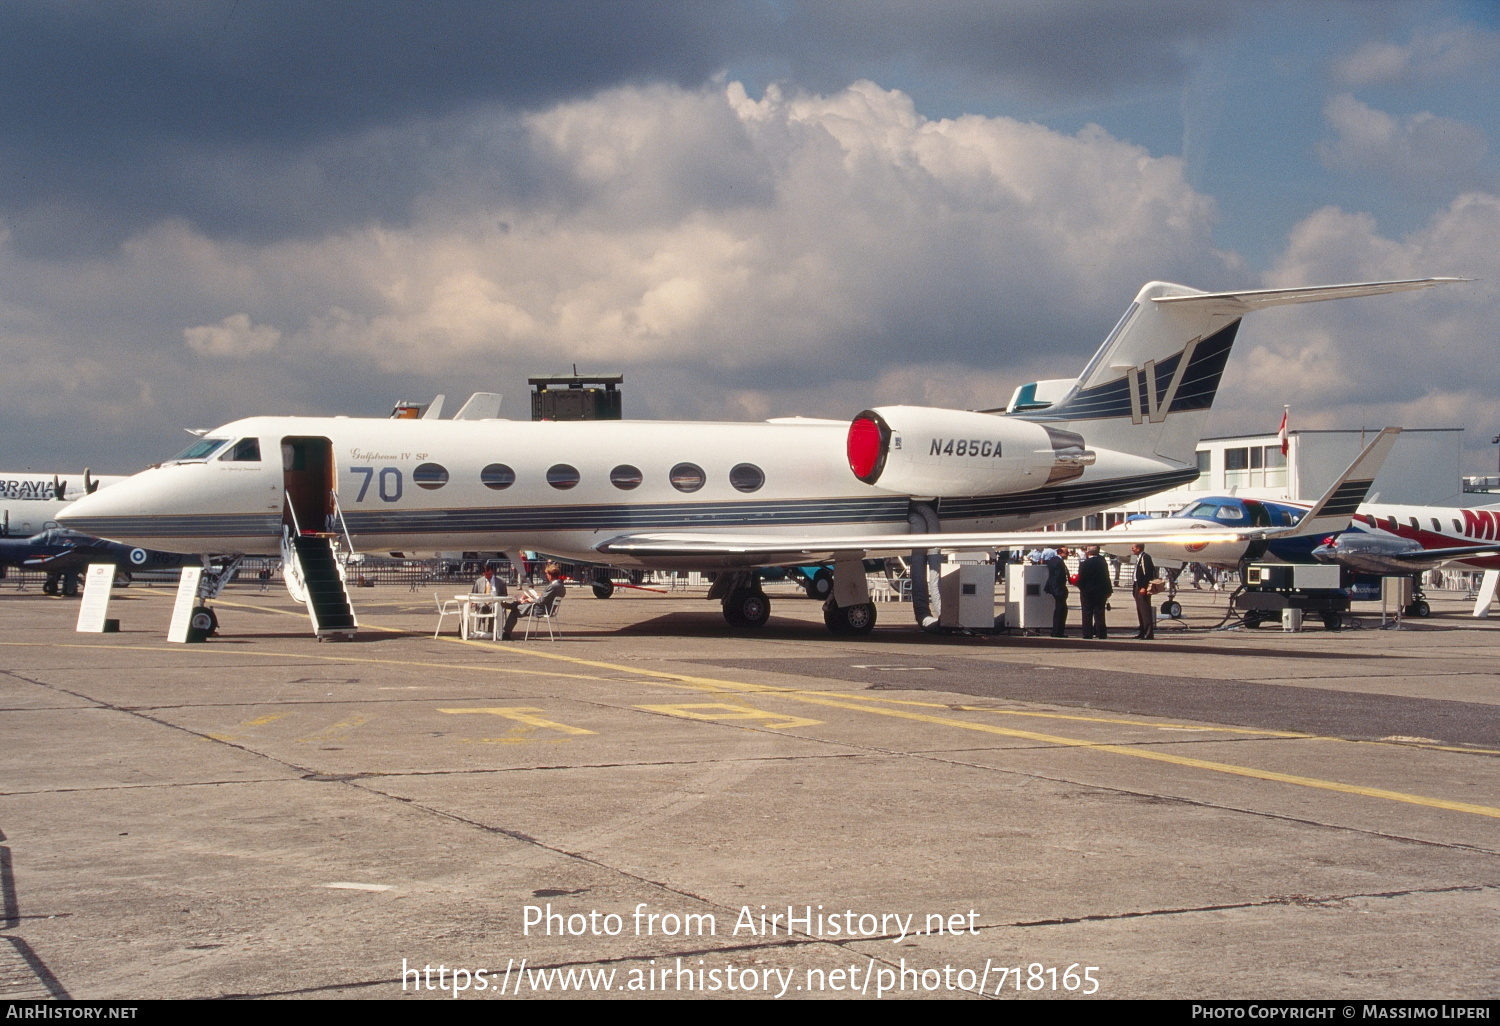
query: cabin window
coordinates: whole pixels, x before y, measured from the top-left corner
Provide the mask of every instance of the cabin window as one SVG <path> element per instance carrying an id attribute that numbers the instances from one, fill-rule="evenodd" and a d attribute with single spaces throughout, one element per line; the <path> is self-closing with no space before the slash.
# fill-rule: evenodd
<path id="1" fill-rule="evenodd" d="M 565 464 L 558 464 L 549 468 L 546 474 L 547 483 L 558 490 L 566 490 L 575 487 L 581 480 L 580 472 L 576 468 Z"/>
<path id="2" fill-rule="evenodd" d="M 748 463 L 742 463 L 732 468 L 729 474 L 730 482 L 735 489 L 741 492 L 753 492 L 761 488 L 765 480 L 764 472 L 756 466 Z"/>
<path id="3" fill-rule="evenodd" d="M 1419 523 L 1415 517 L 1409 518 L 1411 526 L 1414 530 L 1420 530 Z"/>
<path id="4" fill-rule="evenodd" d="M 186 449 L 168 461 L 174 463 L 206 460 L 221 448 L 229 444 L 229 439 L 202 438 L 192 444 Z"/>
<path id="5" fill-rule="evenodd" d="M 1242 510 L 1233 506 L 1225 505 L 1221 505 L 1215 512 L 1215 518 L 1224 521 L 1236 521 L 1245 519 L 1245 514 Z"/>
<path id="6" fill-rule="evenodd" d="M 632 490 L 640 486 L 643 481 L 643 474 L 638 468 L 628 465 L 621 465 L 614 468 L 610 473 L 610 481 L 616 487 L 622 490 Z"/>
<path id="7" fill-rule="evenodd" d="M 1455 518 L 1453 521 L 1454 530 L 1456 534 L 1463 535 L 1464 531 L 1459 520 Z"/>
<path id="8" fill-rule="evenodd" d="M 1440 532 L 1441 530 L 1440 523 L 1437 517 L 1431 518 L 1434 532 Z"/>
<path id="9" fill-rule="evenodd" d="M 694 492 L 702 488 L 706 480 L 706 475 L 702 468 L 692 463 L 679 463 L 673 467 L 669 473 L 669 479 L 673 487 L 683 492 Z"/>
<path id="10" fill-rule="evenodd" d="M 512 468 L 503 464 L 495 463 L 483 468 L 480 474 L 482 484 L 491 489 L 500 490 L 510 487 L 516 481 L 516 475 Z"/>
<path id="11" fill-rule="evenodd" d="M 261 462 L 261 454 L 258 438 L 245 438 L 236 442 L 229 450 L 219 457 L 219 461 L 234 462 Z"/>
<path id="12" fill-rule="evenodd" d="M 434 490 L 442 487 L 449 481 L 449 473 L 443 466 L 433 463 L 423 463 L 416 467 L 412 473 L 413 480 L 419 487 L 430 490 Z"/>

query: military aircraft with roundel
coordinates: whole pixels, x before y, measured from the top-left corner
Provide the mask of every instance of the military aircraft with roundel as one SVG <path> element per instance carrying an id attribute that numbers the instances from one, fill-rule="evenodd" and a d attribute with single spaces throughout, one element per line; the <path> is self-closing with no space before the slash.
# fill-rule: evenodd
<path id="1" fill-rule="evenodd" d="M 519 550 L 543 552 L 575 562 L 649 569 L 719 571 L 711 596 L 734 627 L 764 625 L 771 609 L 756 568 L 829 564 L 834 568 L 834 588 L 823 609 L 834 634 L 864 633 L 876 622 L 862 560 L 888 554 L 911 554 L 927 566 L 935 553 L 1035 545 L 1035 528 L 1082 516 L 1196 479 L 1196 450 L 1244 315 L 1267 307 L 1417 290 L 1466 279 L 1426 279 L 1210 293 L 1163 281 L 1146 284 L 1077 377 L 1022 385 L 1007 406 L 980 411 L 892 405 L 864 410 L 849 420 L 783 418 L 761 423 L 642 421 L 510 421 L 492 418 L 251 417 L 211 430 L 180 455 L 71 506 L 60 518 L 68 527 L 135 544 L 196 554 L 281 554 L 294 562 L 320 538 L 364 551 Z M 1102 531 L 1048 533 L 1048 544 L 1110 544 L 1120 535 Z M 1286 528 L 1250 527 L 1214 532 L 1233 539 L 1275 537 Z M 932 620 L 929 598 L 914 587 L 918 621 Z"/>

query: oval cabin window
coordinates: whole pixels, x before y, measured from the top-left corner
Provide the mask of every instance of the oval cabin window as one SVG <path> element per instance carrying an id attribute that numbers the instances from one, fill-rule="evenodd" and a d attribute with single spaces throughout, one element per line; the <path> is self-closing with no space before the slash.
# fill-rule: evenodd
<path id="1" fill-rule="evenodd" d="M 424 463 L 416 467 L 412 473 L 412 478 L 419 487 L 431 490 L 443 487 L 449 480 L 448 470 L 440 465 L 433 463 Z"/>
<path id="2" fill-rule="evenodd" d="M 682 492 L 694 492 L 702 488 L 706 480 L 706 476 L 701 467 L 691 463 L 679 463 L 669 471 L 669 479 L 673 487 Z"/>
<path id="3" fill-rule="evenodd" d="M 498 490 L 508 488 L 515 482 L 516 476 L 513 469 L 503 464 L 494 463 L 486 466 L 480 473 L 481 481 L 488 488 Z"/>
<path id="4" fill-rule="evenodd" d="M 742 463 L 732 468 L 729 474 L 730 482 L 735 489 L 741 492 L 753 492 L 761 488 L 765 480 L 764 472 L 756 466 L 746 463 Z"/>
<path id="5" fill-rule="evenodd" d="M 558 464 L 548 469 L 546 476 L 548 484 L 560 490 L 565 490 L 573 488 L 579 483 L 581 476 L 578 470 L 570 465 Z"/>
<path id="6" fill-rule="evenodd" d="M 611 483 L 616 487 L 623 490 L 631 490 L 640 486 L 643 481 L 643 474 L 638 468 L 628 465 L 621 465 L 614 468 L 610 474 Z"/>

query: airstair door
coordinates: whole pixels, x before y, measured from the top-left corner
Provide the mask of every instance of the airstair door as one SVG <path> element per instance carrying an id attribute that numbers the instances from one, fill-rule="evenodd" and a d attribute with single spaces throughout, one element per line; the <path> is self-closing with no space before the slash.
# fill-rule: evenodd
<path id="1" fill-rule="evenodd" d="M 321 437 L 286 437 L 282 441 L 285 501 L 282 553 L 289 592 L 307 607 L 318 640 L 333 637 L 353 638 L 357 625 L 336 549 L 335 470 L 331 440 Z"/>
<path id="2" fill-rule="evenodd" d="M 321 437 L 286 437 L 281 444 L 283 458 L 285 502 L 284 523 L 303 533 L 327 533 L 332 530 L 330 519 L 334 511 L 333 494 L 336 483 L 331 440 Z"/>

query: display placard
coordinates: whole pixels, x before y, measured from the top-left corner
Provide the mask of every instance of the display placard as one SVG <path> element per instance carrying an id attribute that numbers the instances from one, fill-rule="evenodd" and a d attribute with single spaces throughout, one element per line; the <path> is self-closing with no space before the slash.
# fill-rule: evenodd
<path id="1" fill-rule="evenodd" d="M 116 568 L 113 563 L 97 563 L 88 565 L 76 628 L 76 632 L 104 633 L 107 614 Z"/>
<path id="2" fill-rule="evenodd" d="M 180 582 L 173 608 L 172 617 L 167 638 L 168 642 L 186 643 L 189 639 L 189 631 L 193 610 L 197 606 L 199 585 L 204 569 L 199 567 L 184 567 L 181 572 Z"/>

